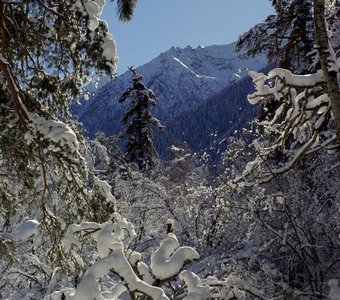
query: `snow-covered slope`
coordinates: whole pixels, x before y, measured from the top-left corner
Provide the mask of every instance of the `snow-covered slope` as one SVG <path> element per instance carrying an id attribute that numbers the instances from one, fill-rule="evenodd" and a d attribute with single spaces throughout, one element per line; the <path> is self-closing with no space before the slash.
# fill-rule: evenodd
<path id="1" fill-rule="evenodd" d="M 251 59 L 242 59 L 234 53 L 234 44 L 202 47 L 171 48 L 146 64 L 137 68 L 138 72 L 144 76 L 144 83 L 153 90 L 158 98 L 158 104 L 154 113 L 162 122 L 167 123 L 176 116 L 196 106 L 213 94 L 218 92 L 228 85 L 245 76 L 247 69 L 258 70 L 264 67 L 266 63 L 264 57 L 258 57 Z M 73 107 L 75 113 L 83 123 L 92 137 L 98 130 L 110 135 L 120 132 L 120 122 L 125 108 L 117 100 L 120 95 L 131 83 L 130 71 L 125 72 L 96 91 L 92 97 L 81 106 Z"/>

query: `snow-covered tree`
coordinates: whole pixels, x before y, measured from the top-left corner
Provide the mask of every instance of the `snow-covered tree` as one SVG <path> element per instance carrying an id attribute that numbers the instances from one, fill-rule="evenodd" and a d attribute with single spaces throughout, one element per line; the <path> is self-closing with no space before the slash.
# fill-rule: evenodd
<path id="1" fill-rule="evenodd" d="M 124 155 L 119 146 L 119 141 L 121 137 L 119 136 L 108 137 L 99 132 L 96 134 L 96 138 L 94 142 L 95 148 L 96 148 L 95 161 L 96 168 L 100 168 L 101 170 L 105 170 L 107 174 L 113 177 L 116 173 L 121 175 L 123 177 L 129 177 L 129 169 L 127 164 L 125 161 Z M 101 168 L 102 162 L 106 165 Z"/>
<path id="2" fill-rule="evenodd" d="M 73 192 L 83 189 L 80 177 L 86 176 L 86 167 L 81 155 L 80 137 L 69 117 L 68 107 L 83 91 L 83 85 L 95 76 L 105 72 L 110 75 L 114 74 L 116 65 L 115 44 L 112 37 L 108 32 L 107 24 L 99 19 L 104 3 L 100 1 L 28 1 L 22 2 L 0 1 L 0 37 L 2 46 L 0 50 L 1 102 L 1 190 L 5 193 L 14 193 L 12 204 L 15 208 L 25 198 L 32 208 L 33 203 L 38 202 L 40 207 L 45 207 L 46 202 L 52 192 L 48 187 L 53 177 L 48 168 L 53 166 L 53 171 L 59 178 L 57 182 L 64 180 L 66 184 L 59 188 L 60 195 L 64 192 L 70 196 L 63 195 L 65 205 L 75 205 Z M 3 215 L 11 215 L 15 212 L 8 207 L 2 207 Z M 36 178 L 40 175 L 44 176 L 39 185 L 36 185 Z M 76 199 L 81 199 L 81 192 Z"/>
<path id="3" fill-rule="evenodd" d="M 339 249 L 337 242 L 340 228 L 338 223 L 339 213 L 339 170 L 333 167 L 337 160 L 336 156 L 322 152 L 317 152 L 303 158 L 286 172 L 275 176 L 271 181 L 249 185 L 247 181 L 239 181 L 237 186 L 232 179 L 238 176 L 247 166 L 247 158 L 257 156 L 256 150 L 252 144 L 242 138 L 241 140 L 230 140 L 228 150 L 225 154 L 226 165 L 225 174 L 220 176 L 220 183 L 215 191 L 220 215 L 226 221 L 218 226 L 219 232 L 229 232 L 222 261 L 226 276 L 244 286 L 256 288 L 268 297 L 282 297 L 286 299 L 293 299 L 298 296 L 308 298 L 326 296 L 328 292 L 328 281 L 339 276 Z M 267 171 L 270 172 L 270 159 L 267 163 Z"/>
<path id="4" fill-rule="evenodd" d="M 105 1 L 8 1 L 2 0 L 0 4 L 0 95 L 0 189 L 1 193 L 0 210 L 0 222 L 2 230 L 0 237 L 2 259 L 12 263 L 1 269 L 1 297 L 22 299 L 26 297 L 41 298 L 48 288 L 54 266 L 70 272 L 70 262 L 63 252 L 60 240 L 69 224 L 86 219 L 103 223 L 115 209 L 114 199 L 102 196 L 110 187 L 89 172 L 83 156 L 86 147 L 74 121 L 70 120 L 69 106 L 84 90 L 84 85 L 104 73 L 114 76 L 116 66 L 115 45 L 112 35 L 108 33 L 107 23 L 99 20 Z"/>
<path id="5" fill-rule="evenodd" d="M 339 32 L 328 33 L 329 27 L 325 17 L 326 9 L 325 0 L 313 0 L 314 12 L 315 41 L 323 77 L 325 81 L 327 89 L 326 92 L 330 102 L 334 119 L 337 138 L 337 142 L 339 149 L 340 141 L 340 82 L 339 78 L 340 62 L 340 58 L 334 50 L 331 38 L 331 34 L 339 34 Z M 335 25 L 340 21 L 339 11 L 340 13 L 340 5 L 337 0 L 332 8 L 333 13 L 332 15 L 335 19 Z"/>
<path id="6" fill-rule="evenodd" d="M 274 105 L 276 112 L 272 112 L 266 117 L 272 120 L 264 122 L 264 126 L 271 127 L 276 122 L 275 130 L 279 135 L 279 140 L 276 140 L 276 145 L 280 144 L 284 153 L 286 148 L 288 139 L 295 139 L 305 146 L 300 148 L 301 152 L 306 152 L 318 135 L 317 131 L 324 130 L 331 114 L 334 121 L 336 133 L 339 145 L 340 133 L 340 111 L 339 107 L 340 99 L 340 88 L 338 84 L 339 63 L 335 49 L 339 47 L 337 39 L 332 37 L 338 35 L 339 31 L 337 24 L 339 20 L 339 2 L 321 0 L 307 1 L 272 1 L 277 14 L 268 18 L 275 20 L 271 28 L 264 23 L 258 26 L 265 26 L 266 30 L 255 28 L 257 33 L 243 36 L 238 43 L 239 50 L 244 49 L 248 50 L 247 55 L 251 55 L 262 51 L 266 51 L 269 59 L 283 67 L 291 67 L 287 69 L 275 69 L 266 76 L 259 75 L 252 73 L 257 92 L 248 97 L 253 103 L 261 99 L 267 102 L 277 101 L 278 105 Z M 281 45 L 282 49 L 271 54 L 273 42 L 257 45 L 263 33 L 269 31 L 270 35 Z M 314 59 L 314 63 L 310 60 L 296 61 L 299 56 L 291 49 L 291 45 L 300 49 L 305 44 L 310 46 L 307 50 L 302 52 L 302 57 L 309 57 Z M 273 54 L 288 56 L 288 62 L 283 62 L 271 58 Z M 279 19 L 283 16 L 298 19 L 287 23 Z M 295 71 L 305 73 L 308 69 L 314 72 L 303 76 L 294 75 Z M 303 139 L 297 132 L 301 130 L 308 131 Z M 294 13 L 300 7 L 305 13 Z M 311 50 L 313 44 L 317 50 L 312 55 Z M 303 22 L 309 22 L 310 26 L 302 26 Z M 309 136 L 309 145 L 303 142 Z"/>
<path id="7" fill-rule="evenodd" d="M 225 154 L 229 161 L 226 165 L 226 172 L 219 187 L 218 197 L 222 212 L 231 223 L 225 225 L 227 229 L 235 225 L 240 218 L 244 224 L 238 242 L 228 252 L 229 256 L 225 260 L 226 272 L 247 286 L 252 286 L 267 296 L 288 298 L 302 297 L 313 298 L 324 297 L 337 288 L 332 279 L 339 276 L 338 267 L 339 261 L 338 234 L 339 165 L 338 156 L 334 155 L 339 146 L 339 129 L 337 113 L 339 102 L 339 46 L 337 36 L 339 20 L 339 2 L 319 0 L 321 1 L 272 1 L 277 14 L 272 16 L 263 24 L 259 24 L 253 31 L 254 35 L 248 34 L 242 37 L 240 46 L 249 45 L 248 54 L 256 53 L 262 50 L 267 52 L 271 61 L 282 67 L 271 70 L 268 74 L 249 72 L 257 90 L 247 97 L 251 103 L 263 103 L 260 117 L 255 121 L 256 133 L 249 141 L 233 143 Z M 312 51 L 309 57 L 303 57 L 309 50 L 303 47 L 304 43 L 303 38 L 311 39 L 318 51 Z M 306 10 L 309 17 L 296 23 L 301 16 L 292 12 L 299 7 Z M 275 28 L 271 26 L 282 17 L 292 20 L 282 27 Z M 266 33 L 270 34 L 267 45 Z M 267 282 L 265 287 L 260 282 Z"/>
<path id="8" fill-rule="evenodd" d="M 312 61 L 309 54 L 313 49 L 313 23 L 312 0 L 285 0 L 281 1 L 275 0 L 271 0 L 274 11 L 271 15 L 267 17 L 265 21 L 257 24 L 247 32 L 242 35 L 237 42 L 236 49 L 240 52 L 247 56 L 253 56 L 262 52 L 267 55 L 269 62 L 281 67 L 291 69 L 302 71 L 309 67 Z"/>
<path id="9" fill-rule="evenodd" d="M 253 162 L 249 163 L 245 170 L 242 178 L 254 175 L 262 182 L 270 179 L 278 174 L 286 171 L 294 165 L 304 154 L 323 149 L 331 150 L 338 148 L 340 135 L 339 107 L 340 99 L 340 87 L 338 82 L 339 72 L 339 62 L 338 53 L 333 50 L 339 47 L 337 39 L 331 36 L 338 34 L 339 29 L 337 25 L 339 18 L 339 6 L 336 2 L 326 10 L 326 1 L 313 1 L 312 14 L 314 32 L 313 39 L 318 52 L 314 54 L 315 63 L 313 68 L 317 71 L 303 75 L 298 75 L 288 69 L 278 68 L 271 71 L 266 75 L 261 73 L 249 72 L 255 84 L 256 91 L 248 96 L 249 102 L 253 103 L 263 102 L 262 119 L 258 121 L 259 127 L 265 135 L 262 140 L 258 138 L 256 147 L 259 155 Z M 267 168 L 268 160 L 277 154 L 282 158 L 272 166 L 269 172 Z M 331 20 L 329 29 L 327 20 Z M 290 38 L 286 38 L 289 44 Z M 298 68 L 294 67 L 293 71 Z"/>
<path id="10" fill-rule="evenodd" d="M 149 89 L 142 83 L 143 77 L 135 72 L 137 71 L 131 67 L 130 70 L 132 74 L 132 78 L 133 84 L 128 89 L 124 91 L 119 100 L 121 103 L 130 98 L 131 102 L 121 122 L 128 126 L 125 132 L 127 137 L 126 148 L 126 157 L 127 161 L 136 163 L 139 169 L 148 174 L 155 164 L 155 158 L 157 158 L 157 154 L 154 148 L 152 138 L 152 127 L 155 127 L 161 130 L 165 129 L 158 119 L 154 118 L 150 111 L 150 108 L 156 105 L 156 97 L 152 90 Z"/>
<path id="11" fill-rule="evenodd" d="M 78 261 L 82 263 L 84 258 L 89 257 L 89 252 L 81 253 L 81 240 L 90 237 L 96 245 L 95 259 L 75 288 L 64 288 L 49 295 L 45 299 L 77 299 L 81 300 L 86 299 L 134 299 L 156 299 L 163 300 L 180 298 L 184 299 L 209 299 L 211 288 L 193 272 L 183 269 L 186 264 L 199 258 L 198 254 L 192 247 L 180 246 L 176 236 L 169 230 L 157 248 L 151 253 L 149 266 L 141 253 L 131 248 L 132 241 L 136 236 L 133 225 L 115 212 L 107 223 L 102 224 L 87 222 L 70 226 L 63 240 L 63 247 Z M 173 224 L 173 220 L 168 220 L 169 229 Z"/>

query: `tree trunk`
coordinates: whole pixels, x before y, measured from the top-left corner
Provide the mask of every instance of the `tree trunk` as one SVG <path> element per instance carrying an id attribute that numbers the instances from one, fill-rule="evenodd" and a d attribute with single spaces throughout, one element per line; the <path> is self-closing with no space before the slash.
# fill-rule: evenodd
<path id="1" fill-rule="evenodd" d="M 0 0 L 0 40 L 1 44 L 0 55 L 0 71 L 3 75 L 6 83 L 7 83 L 8 91 L 11 98 L 12 104 L 13 102 L 13 107 L 19 118 L 23 120 L 28 120 L 27 112 L 21 100 L 20 95 L 19 88 L 12 71 L 7 60 L 7 54 L 8 46 L 10 42 L 10 35 L 6 29 L 4 9 L 4 3 Z"/>
<path id="2" fill-rule="evenodd" d="M 330 67 L 335 65 L 335 62 L 330 55 L 332 50 L 327 33 L 326 23 L 325 16 L 325 0 L 314 0 L 314 32 L 318 53 L 320 63 L 327 86 L 327 92 L 330 99 L 331 104 L 334 117 L 335 126 L 336 130 L 338 148 L 338 153 L 340 153 L 340 89 L 339 84 L 337 78 L 337 70 Z"/>

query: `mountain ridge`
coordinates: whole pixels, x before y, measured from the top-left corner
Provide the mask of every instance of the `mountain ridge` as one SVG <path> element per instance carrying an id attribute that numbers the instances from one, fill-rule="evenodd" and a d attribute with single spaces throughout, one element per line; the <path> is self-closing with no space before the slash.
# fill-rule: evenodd
<path id="1" fill-rule="evenodd" d="M 236 83 L 247 76 L 247 70 L 259 70 L 266 66 L 266 60 L 261 56 L 249 59 L 243 59 L 234 52 L 234 43 L 226 45 L 217 45 L 193 48 L 189 46 L 183 48 L 173 47 L 140 67 L 136 68 L 137 73 L 143 74 L 145 85 L 154 91 L 158 100 L 157 107 L 151 112 L 168 128 L 172 126 L 171 122 L 181 115 L 200 106 L 205 101 L 229 86 Z M 100 88 L 86 101 L 82 101 L 83 106 L 73 107 L 72 109 L 88 131 L 90 137 L 94 137 L 95 133 L 100 131 L 110 136 L 120 133 L 122 129 L 120 122 L 127 106 L 117 102 L 119 97 L 123 91 L 131 85 L 131 75 L 128 71 Z"/>

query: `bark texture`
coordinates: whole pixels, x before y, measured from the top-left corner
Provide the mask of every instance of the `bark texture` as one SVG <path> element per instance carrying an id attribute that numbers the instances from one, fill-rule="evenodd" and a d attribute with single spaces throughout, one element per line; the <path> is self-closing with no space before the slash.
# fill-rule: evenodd
<path id="1" fill-rule="evenodd" d="M 328 36 L 325 18 L 325 0 L 314 0 L 314 17 L 315 39 L 317 46 L 318 54 L 320 63 L 327 86 L 328 95 L 330 99 L 334 118 L 337 137 L 338 153 L 340 153 L 340 90 L 339 83 L 337 78 L 338 74 L 336 70 L 332 70 L 331 66 L 335 64 L 331 57 L 330 52 L 331 47 Z"/>

